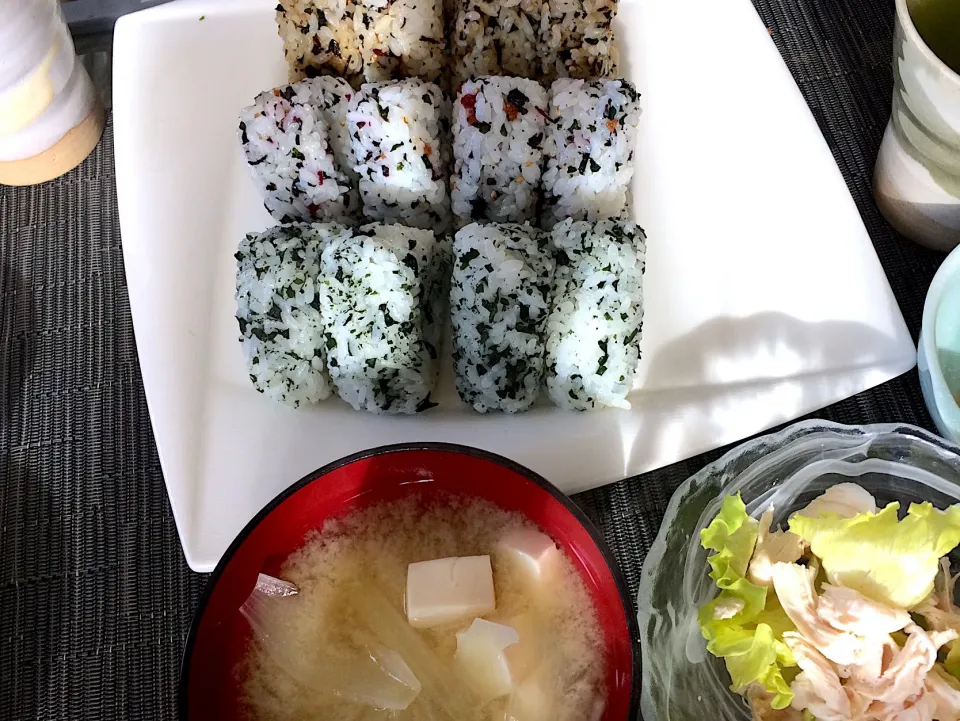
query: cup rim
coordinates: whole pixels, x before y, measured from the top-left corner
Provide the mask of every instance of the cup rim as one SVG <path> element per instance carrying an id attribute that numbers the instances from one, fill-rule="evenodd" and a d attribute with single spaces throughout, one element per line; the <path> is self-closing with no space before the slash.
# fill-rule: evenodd
<path id="1" fill-rule="evenodd" d="M 238 549 L 258 525 L 279 506 L 302 489 L 331 472 L 355 462 L 379 456 L 412 451 L 444 452 L 465 455 L 488 461 L 504 467 L 524 477 L 554 498 L 577 520 L 597 547 L 611 573 L 623 607 L 630 645 L 631 679 L 628 720 L 639 715 L 642 682 L 641 665 L 640 631 L 635 602 L 624 573 L 613 551 L 600 531 L 574 501 L 543 476 L 506 457 L 480 448 L 453 443 L 429 441 L 393 444 L 374 447 L 345 456 L 309 473 L 279 493 L 256 514 L 237 535 L 208 577 L 202 593 L 193 613 L 181 656 L 177 689 L 177 717 L 183 721 L 189 719 L 188 707 L 189 683 L 192 657 L 202 619 L 218 582 Z"/>
<path id="2" fill-rule="evenodd" d="M 927 44 L 916 27 L 907 5 L 907 0 L 896 0 L 897 15 L 900 23 L 909 39 L 920 48 L 922 54 L 940 68 L 953 83 L 960 87 L 960 74 L 944 62 Z"/>
<path id="3" fill-rule="evenodd" d="M 960 412 L 960 407 L 943 374 L 936 345 L 936 322 L 941 300 L 947 283 L 956 278 L 960 283 L 960 246 L 957 246 L 945 259 L 934 276 L 925 298 L 921 324 L 920 342 L 934 389 L 944 391 L 951 401 L 953 408 Z"/>

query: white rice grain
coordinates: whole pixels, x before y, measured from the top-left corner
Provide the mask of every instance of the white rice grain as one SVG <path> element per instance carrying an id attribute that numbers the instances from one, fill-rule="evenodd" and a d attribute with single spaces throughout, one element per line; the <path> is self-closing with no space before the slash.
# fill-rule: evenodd
<path id="1" fill-rule="evenodd" d="M 451 223 L 446 178 L 449 166 L 449 103 L 437 85 L 414 79 L 393 82 L 365 84 L 351 102 L 348 118 L 364 216 L 368 219 L 445 232 Z"/>
<path id="2" fill-rule="evenodd" d="M 550 122 L 544 147 L 545 165 L 543 176 L 544 206 L 540 223 L 546 230 L 565 218 L 592 220 L 624 218 L 627 212 L 627 194 L 634 172 L 633 160 L 640 112 L 638 95 L 632 84 L 626 80 L 592 81 L 561 79 L 554 82 L 550 91 Z"/>
<path id="3" fill-rule="evenodd" d="M 350 157 L 346 124 L 346 111 L 353 92 L 345 81 L 334 78 L 319 78 L 273 89 L 258 95 L 253 104 L 240 112 L 238 138 L 252 178 L 267 210 L 281 222 L 318 220 L 355 221 L 359 210 L 356 176 L 349 167 Z"/>
<path id="4" fill-rule="evenodd" d="M 556 406 L 577 410 L 587 410 L 606 406 L 629 409 L 628 397 L 637 368 L 643 316 L 643 294 L 642 279 L 645 268 L 645 233 L 635 223 L 606 220 L 595 223 L 567 220 L 553 228 L 552 240 L 557 254 L 552 308 L 547 324 L 546 358 L 548 395 Z"/>
<path id="5" fill-rule="evenodd" d="M 433 82 L 438 82 L 444 68 L 446 46 L 442 0 L 364 0 L 355 12 L 355 30 L 360 44 L 366 82 L 379 82 L 406 77 L 415 77 Z"/>
<path id="6" fill-rule="evenodd" d="M 350 231 L 341 225 L 329 224 L 295 224 L 276 227 L 261 234 L 248 234 L 241 243 L 235 256 L 238 264 L 236 287 L 237 318 L 241 335 L 240 340 L 247 364 L 250 379 L 256 389 L 268 397 L 295 407 L 324 400 L 331 394 L 327 373 L 323 329 L 317 285 L 322 248 L 333 239 L 350 235 Z"/>
<path id="7" fill-rule="evenodd" d="M 460 90 L 455 105 L 453 152 L 455 160 L 454 176 L 451 182 L 452 207 L 458 227 L 473 221 L 485 220 L 520 223 L 535 220 L 541 169 L 547 101 L 545 90 L 535 81 L 518 78 L 495 78 L 491 77 L 465 82 Z"/>
<path id="8" fill-rule="evenodd" d="M 371 224 L 348 236 L 340 237 L 329 244 L 322 253 L 320 292 L 324 334 L 324 346 L 331 378 L 338 395 L 356 409 L 385 414 L 409 414 L 422 411 L 434 405 L 429 398 L 437 379 L 442 301 L 445 291 L 444 278 L 448 270 L 449 250 L 430 231 L 398 226 Z"/>
<path id="9" fill-rule="evenodd" d="M 498 411 L 513 413 L 525 410 L 536 401 L 541 385 L 544 371 L 544 334 L 549 307 L 554 263 L 547 234 L 529 225 L 473 223 L 458 231 L 454 243 L 453 277 L 450 297 L 457 390 L 461 398 L 479 412 Z"/>

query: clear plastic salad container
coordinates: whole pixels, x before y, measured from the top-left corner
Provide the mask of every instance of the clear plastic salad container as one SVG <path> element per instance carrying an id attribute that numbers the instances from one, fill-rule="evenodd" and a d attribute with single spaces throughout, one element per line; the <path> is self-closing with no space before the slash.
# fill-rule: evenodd
<path id="1" fill-rule="evenodd" d="M 730 691 L 730 680 L 722 659 L 709 655 L 697 623 L 697 609 L 716 595 L 718 589 L 708 574 L 707 551 L 700 546 L 700 533 L 718 514 L 723 496 L 740 493 L 749 514 L 757 519 L 771 504 L 775 509 L 774 527 L 828 488 L 840 482 L 856 482 L 875 496 L 880 507 L 891 501 L 900 501 L 902 513 L 910 503 L 928 501 L 940 509 L 960 502 L 960 447 L 910 425 L 884 424 L 851 427 L 823 421 L 806 421 L 739 446 L 689 479 L 674 493 L 657 537 L 644 563 L 638 599 L 642 655 L 642 716 L 645 721 L 684 721 L 709 718 L 713 721 L 738 721 L 752 718 L 746 699 Z"/>

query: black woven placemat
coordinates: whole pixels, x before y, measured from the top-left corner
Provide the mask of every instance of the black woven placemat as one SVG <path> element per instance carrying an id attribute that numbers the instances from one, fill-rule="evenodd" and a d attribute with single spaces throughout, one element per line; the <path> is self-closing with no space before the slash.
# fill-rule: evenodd
<path id="1" fill-rule="evenodd" d="M 41 187 L 0 190 L 0 719 L 174 719 L 179 658 L 191 614 L 206 579 L 188 570 L 180 549 L 151 432 L 138 367 L 123 270 L 114 186 L 112 129 L 109 125 L 99 148 L 75 173 Z M 878 214 L 869 192 L 872 166 L 889 110 L 892 4 L 889 0 L 754 0 L 816 116 L 856 200 L 914 338 L 918 335 L 924 294 L 942 257 L 897 238 Z M 677 485 L 723 451 L 717 451 L 577 498 L 607 536 L 633 589 L 670 495 Z M 914 372 L 815 414 L 844 423 L 899 421 L 930 427 Z"/>

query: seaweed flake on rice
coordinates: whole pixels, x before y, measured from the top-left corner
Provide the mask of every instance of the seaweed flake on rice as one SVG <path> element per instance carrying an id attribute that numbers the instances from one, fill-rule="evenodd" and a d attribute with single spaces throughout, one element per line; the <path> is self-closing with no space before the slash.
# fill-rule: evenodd
<path id="1" fill-rule="evenodd" d="M 616 76 L 619 60 L 612 24 L 617 12 L 617 0 L 509 0 L 505 2 L 489 2 L 485 0 L 451 0 L 451 71 L 456 85 L 470 78 L 491 75 L 512 75 L 535 79 L 548 84 L 558 77 L 591 79 Z"/>
<path id="2" fill-rule="evenodd" d="M 536 219 L 546 117 L 547 96 L 542 86 L 532 80 L 509 77 L 491 77 L 468 81 L 462 85 L 455 105 L 453 152 L 455 160 L 454 176 L 451 181 L 452 210 L 459 226 L 474 221 L 522 222 Z"/>
<path id="3" fill-rule="evenodd" d="M 454 243 L 453 277 L 450 298 L 457 391 L 463 400 L 479 412 L 498 411 L 513 413 L 528 409 L 537 398 L 544 374 L 544 333 L 549 310 L 554 262 L 547 234 L 529 225 L 473 223 L 458 231 Z"/>
<path id="4" fill-rule="evenodd" d="M 438 361 L 443 346 L 445 330 L 447 326 L 448 304 L 450 293 L 453 250 L 453 236 L 449 234 L 434 235 L 435 242 L 431 261 L 426 270 L 425 290 L 428 302 L 423 306 L 424 320 L 426 332 L 425 337 L 428 353 L 432 361 Z M 437 368 L 439 373 L 439 362 Z"/>
<path id="5" fill-rule="evenodd" d="M 362 54 L 365 79 L 369 82 L 377 82 L 406 77 L 415 77 L 434 82 L 438 81 L 444 70 L 446 44 L 444 32 L 443 0 L 367 0 L 358 6 L 355 16 L 355 28 Z"/>
<path id="6" fill-rule="evenodd" d="M 548 229 L 564 218 L 592 220 L 623 218 L 627 211 L 627 195 L 634 172 L 633 158 L 636 145 L 636 133 L 640 113 L 639 96 L 632 84 L 625 80 L 589 81 L 574 79 L 559 79 L 552 84 L 550 92 L 550 121 L 544 146 L 543 199 L 542 226 Z"/>
<path id="7" fill-rule="evenodd" d="M 409 414 L 419 412 L 434 405 L 430 399 L 437 377 L 442 298 L 447 252 L 431 231 L 393 225 L 369 224 L 350 236 L 343 236 L 330 243 L 322 253 L 320 289 L 325 348 L 330 376 L 338 395 L 356 409 L 385 414 Z"/>
<path id="8" fill-rule="evenodd" d="M 300 83 L 310 88 L 313 104 L 320 108 L 329 130 L 328 139 L 334 155 L 338 170 L 347 176 L 350 186 L 350 194 L 348 202 L 351 217 L 359 217 L 360 205 L 358 186 L 358 177 L 353 168 L 353 160 L 352 145 L 347 118 L 350 102 L 356 92 L 344 79 L 330 76 L 322 76 Z"/>
<path id="9" fill-rule="evenodd" d="M 364 216 L 369 219 L 444 232 L 449 227 L 450 213 L 446 176 L 449 165 L 449 103 L 437 85 L 416 79 L 365 84 L 352 100 L 348 118 Z"/>
<path id="10" fill-rule="evenodd" d="M 276 227 L 261 234 L 249 234 L 241 242 L 235 256 L 238 264 L 236 280 L 236 316 L 241 334 L 240 341 L 247 364 L 250 379 L 256 389 L 268 397 L 294 407 L 327 399 L 330 394 L 323 340 L 323 329 L 316 284 L 322 249 L 330 239 L 351 234 L 343 225 L 331 224 L 294 224 Z"/>
<path id="11" fill-rule="evenodd" d="M 507 75 L 536 79 L 548 84 L 559 76 L 590 79 L 616 76 L 619 61 L 612 26 L 617 10 L 617 0 L 508 0 L 500 3 L 481 0 L 357 0 L 279 0 L 276 17 L 292 82 L 320 75 L 339 75 L 358 88 L 363 81 L 374 82 L 411 76 L 438 82 L 444 72 L 447 55 L 445 29 L 449 28 L 449 65 L 455 86 L 474 76 Z"/>
<path id="12" fill-rule="evenodd" d="M 619 60 L 612 23 L 617 13 L 617 0 L 546 0 L 541 26 L 540 45 L 540 66 L 541 80 L 548 85 L 553 79 L 566 77 L 586 79 L 605 78 L 617 75 Z"/>
<path id="13" fill-rule="evenodd" d="M 348 136 L 346 130 L 346 108 L 352 92 L 345 81 L 333 78 L 318 78 L 265 91 L 256 97 L 254 104 L 241 110 L 238 128 L 238 137 L 251 176 L 268 212 L 282 222 L 321 220 L 354 221 L 360 209 L 355 177 L 349 167 Z"/>
<path id="14" fill-rule="evenodd" d="M 539 77 L 539 63 L 538 52 L 541 20 L 544 10 L 544 0 L 520 0 L 516 2 L 488 2 L 484 0 L 453 0 L 451 12 L 451 72 L 456 86 L 473 77 L 505 75 L 532 78 Z"/>
<path id="15" fill-rule="evenodd" d="M 568 220 L 557 225 L 552 232 L 556 263 L 552 308 L 547 324 L 546 357 L 548 394 L 555 405 L 576 410 L 586 410 L 607 406 L 629 409 L 627 398 L 637 369 L 643 317 L 642 275 L 645 269 L 645 233 L 635 223 L 606 220 L 596 223 Z"/>
<path id="16" fill-rule="evenodd" d="M 363 65 L 359 44 L 354 25 L 357 0 L 280 0 L 275 10 L 279 34 L 283 42 L 291 82 L 320 75 L 333 75 L 343 77 L 357 88 L 363 80 Z"/>

